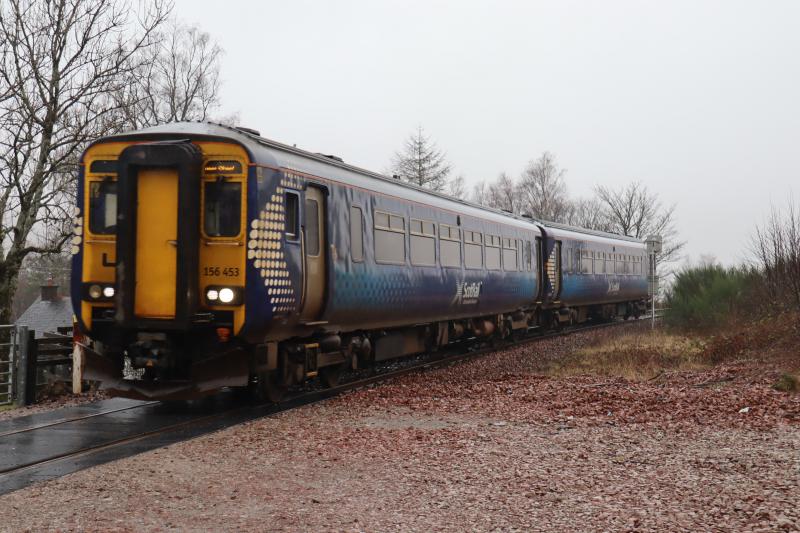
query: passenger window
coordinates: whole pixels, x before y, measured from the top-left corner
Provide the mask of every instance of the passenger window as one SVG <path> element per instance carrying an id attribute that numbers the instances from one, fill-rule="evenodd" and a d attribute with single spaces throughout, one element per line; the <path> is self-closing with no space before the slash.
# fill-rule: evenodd
<path id="1" fill-rule="evenodd" d="M 524 253 L 525 257 L 525 261 L 526 271 L 532 271 L 532 249 L 530 241 L 524 241 L 525 252 Z"/>
<path id="2" fill-rule="evenodd" d="M 390 226 L 389 224 L 390 229 L 401 231 L 405 231 L 405 222 L 403 217 L 392 215 L 390 215 Z"/>
<path id="3" fill-rule="evenodd" d="M 223 177 L 214 181 L 205 181 L 204 186 L 204 230 L 206 235 L 210 237 L 234 237 L 240 234 L 241 220 L 241 192 L 242 186 L 240 182 L 225 181 Z"/>
<path id="4" fill-rule="evenodd" d="M 501 262 L 500 237 L 492 235 L 486 235 L 486 246 L 485 250 L 486 260 L 486 268 L 489 270 L 501 270 Z"/>
<path id="5" fill-rule="evenodd" d="M 387 213 L 379 212 L 375 212 L 375 227 L 389 228 L 389 216 Z"/>
<path id="6" fill-rule="evenodd" d="M 410 243 L 410 248 L 411 264 L 421 266 L 436 266 L 435 251 L 435 232 L 433 223 L 412 219 L 410 223 L 411 232 Z"/>
<path id="7" fill-rule="evenodd" d="M 354 206 L 350 206 L 350 239 L 351 257 L 354 262 L 359 262 L 363 261 L 363 221 L 361 208 Z"/>
<path id="8" fill-rule="evenodd" d="M 592 271 L 592 261 L 589 250 L 581 250 L 581 272 L 585 274 L 590 274 Z"/>
<path id="9" fill-rule="evenodd" d="M 306 253 L 310 256 L 318 256 L 320 252 L 319 216 L 318 201 L 311 199 L 307 199 L 305 203 L 305 219 Z"/>
<path id="10" fill-rule="evenodd" d="M 374 230 L 375 240 L 375 258 L 376 262 L 399 264 L 405 263 L 406 259 L 405 242 L 405 219 L 401 216 L 388 214 L 381 212 L 375 212 Z"/>
<path id="11" fill-rule="evenodd" d="M 461 266 L 460 229 L 443 224 L 440 224 L 440 262 L 443 267 L 460 268 Z"/>
<path id="12" fill-rule="evenodd" d="M 503 241 L 503 268 L 507 271 L 517 271 L 518 267 L 517 249 L 516 246 L 517 242 L 516 239 L 504 238 Z"/>
<path id="13" fill-rule="evenodd" d="M 603 258 L 601 252 L 594 252 L 594 274 L 605 274 L 605 267 Z"/>
<path id="14" fill-rule="evenodd" d="M 482 234 L 474 231 L 466 230 L 464 233 L 464 243 L 465 267 L 471 269 L 481 269 L 483 265 L 482 238 Z"/>
<path id="15" fill-rule="evenodd" d="M 299 196 L 295 193 L 287 192 L 285 195 L 286 219 L 286 238 L 290 240 L 295 240 L 298 238 L 299 216 Z"/>
<path id="16" fill-rule="evenodd" d="M 98 235 L 108 235 L 116 233 L 117 213 L 117 182 L 109 179 L 102 181 L 96 181 L 90 182 L 89 227 L 91 233 Z"/>

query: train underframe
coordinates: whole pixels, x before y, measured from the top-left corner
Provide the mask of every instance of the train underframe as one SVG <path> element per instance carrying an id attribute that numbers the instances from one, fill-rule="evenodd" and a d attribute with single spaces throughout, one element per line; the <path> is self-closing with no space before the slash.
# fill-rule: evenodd
<path id="1" fill-rule="evenodd" d="M 102 382 L 102 387 L 115 395 L 135 398 L 180 400 L 197 398 L 227 387 L 234 388 L 263 400 L 278 401 L 289 387 L 314 379 L 329 387 L 336 386 L 343 371 L 365 369 L 382 362 L 418 354 L 434 352 L 454 343 L 478 343 L 524 335 L 532 330 L 551 330 L 582 323 L 607 321 L 616 318 L 637 318 L 646 312 L 646 302 L 642 300 L 589 306 L 522 309 L 515 312 L 394 328 L 337 333 L 318 333 L 286 340 L 252 345 L 220 335 L 214 328 L 201 328 L 189 334 L 158 332 L 137 332 L 128 338 L 124 348 L 95 343 L 85 350 L 86 364 L 85 379 Z"/>

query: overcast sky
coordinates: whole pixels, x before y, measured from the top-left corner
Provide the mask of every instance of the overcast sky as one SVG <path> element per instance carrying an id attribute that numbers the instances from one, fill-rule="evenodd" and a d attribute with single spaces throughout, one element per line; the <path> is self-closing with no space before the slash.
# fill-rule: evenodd
<path id="1" fill-rule="evenodd" d="M 222 69 L 224 113 L 238 112 L 241 124 L 260 130 L 263 136 L 306 149 L 339 155 L 347 162 L 382 172 L 409 133 L 420 123 L 471 185 L 505 171 L 517 176 L 528 161 L 546 150 L 558 156 L 571 196 L 589 196 L 596 183 L 615 187 L 639 179 L 668 203 L 676 203 L 680 236 L 688 241 L 686 255 L 694 259 L 708 253 L 729 264 L 744 259 L 754 224 L 762 222 L 772 204 L 783 205 L 791 194 L 800 199 L 800 2 L 697 2 L 605 2 L 323 1 L 176 0 L 177 17 L 212 34 L 225 50 Z"/>

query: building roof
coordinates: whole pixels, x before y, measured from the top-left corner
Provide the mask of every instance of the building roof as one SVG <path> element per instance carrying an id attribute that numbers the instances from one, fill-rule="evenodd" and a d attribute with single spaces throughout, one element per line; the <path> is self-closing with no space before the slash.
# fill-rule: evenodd
<path id="1" fill-rule="evenodd" d="M 40 338 L 44 336 L 45 332 L 50 333 L 57 333 L 59 327 L 72 327 L 73 323 L 73 312 L 70 299 L 69 297 L 59 297 L 54 300 L 42 300 L 41 295 L 34 302 L 17 320 L 15 324 L 19 326 L 26 326 L 31 330 L 35 331 L 35 337 Z"/>

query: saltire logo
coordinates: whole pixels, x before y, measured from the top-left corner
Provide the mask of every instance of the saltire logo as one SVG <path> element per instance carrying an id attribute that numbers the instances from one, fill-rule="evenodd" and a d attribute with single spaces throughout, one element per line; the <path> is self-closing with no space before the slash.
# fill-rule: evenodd
<path id="1" fill-rule="evenodd" d="M 481 294 L 482 282 L 456 282 L 456 293 L 450 305 L 473 305 L 478 303 Z"/>
<path id="2" fill-rule="evenodd" d="M 608 282 L 607 294 L 615 294 L 619 292 L 620 288 L 620 282 L 617 280 L 611 281 L 613 280 L 609 279 Z"/>

